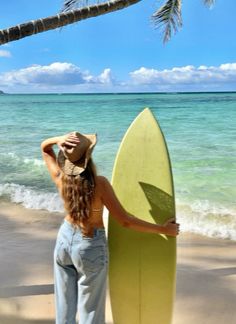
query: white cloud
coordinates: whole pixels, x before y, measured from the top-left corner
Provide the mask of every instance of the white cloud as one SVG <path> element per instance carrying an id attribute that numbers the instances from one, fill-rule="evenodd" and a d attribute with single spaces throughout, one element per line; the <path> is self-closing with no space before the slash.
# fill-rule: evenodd
<path id="1" fill-rule="evenodd" d="M 85 80 L 90 83 L 97 84 L 112 84 L 114 80 L 113 80 L 111 72 L 111 69 L 107 68 L 98 76 L 94 76 L 90 75 L 85 76 Z"/>
<path id="2" fill-rule="evenodd" d="M 208 67 L 203 65 L 196 67 L 191 65 L 180 67 L 175 67 L 171 69 L 166 69 L 162 70 L 152 69 L 142 67 L 136 71 L 130 72 L 130 76 L 133 83 L 137 85 L 157 85 L 161 86 L 194 85 L 216 85 L 236 82 L 236 63 L 229 63 L 218 66 L 210 66 Z"/>
<path id="3" fill-rule="evenodd" d="M 113 80 L 111 73 L 111 69 L 107 68 L 100 74 L 100 76 L 98 78 L 99 82 L 103 84 L 110 84 L 114 81 Z"/>
<path id="4" fill-rule="evenodd" d="M 83 71 L 77 66 L 73 64 L 64 62 L 56 62 L 49 65 L 41 66 L 43 65 L 34 65 L 29 67 L 0 74 L 0 86 L 4 86 L 8 85 L 8 87 L 21 86 L 30 86 L 35 88 L 54 87 L 69 87 L 78 85 L 89 84 L 95 84 L 99 85 L 108 84 L 112 84 L 112 78 L 110 69 L 105 69 L 100 75 L 96 76 L 91 75 L 88 71 Z"/>
<path id="5" fill-rule="evenodd" d="M 0 57 L 7 57 L 8 58 L 12 56 L 10 51 L 6 50 L 0 50 Z"/>
<path id="6" fill-rule="evenodd" d="M 236 63 L 227 63 L 216 66 L 211 66 L 201 65 L 198 67 L 191 65 L 160 70 L 152 68 L 142 67 L 129 73 L 129 78 L 119 81 L 113 77 L 112 72 L 110 68 L 105 68 L 100 74 L 96 75 L 84 70 L 74 64 L 66 62 L 55 62 L 48 65 L 35 65 L 12 71 L 0 73 L 0 88 L 6 92 L 122 92 L 181 91 L 236 91 Z"/>

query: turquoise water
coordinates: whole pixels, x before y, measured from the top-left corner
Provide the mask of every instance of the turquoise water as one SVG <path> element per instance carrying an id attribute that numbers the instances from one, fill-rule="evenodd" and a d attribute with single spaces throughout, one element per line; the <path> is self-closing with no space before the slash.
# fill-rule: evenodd
<path id="1" fill-rule="evenodd" d="M 172 162 L 176 195 L 177 215 L 183 230 L 195 232 L 210 236 L 214 236 L 236 240 L 236 152 L 236 93 L 191 93 L 187 94 L 98 94 L 78 95 L 74 94 L 60 95 L 0 95 L 0 125 L 1 129 L 0 162 L 0 198 L 23 204 L 27 208 L 47 209 L 51 211 L 62 210 L 62 204 L 42 162 L 40 150 L 40 144 L 43 139 L 75 130 L 87 133 L 97 132 L 98 136 L 98 144 L 95 149 L 94 156 L 99 172 L 110 178 L 115 155 L 126 129 L 141 110 L 146 107 L 150 107 L 157 118 L 161 126 L 166 138 Z"/>

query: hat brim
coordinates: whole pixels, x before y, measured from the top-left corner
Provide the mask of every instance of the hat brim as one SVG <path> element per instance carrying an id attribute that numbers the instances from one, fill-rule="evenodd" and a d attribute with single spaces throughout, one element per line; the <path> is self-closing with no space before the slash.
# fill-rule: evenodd
<path id="1" fill-rule="evenodd" d="M 61 170 L 66 174 L 75 176 L 80 174 L 85 171 L 86 168 L 89 160 L 91 157 L 92 152 L 96 144 L 97 140 L 97 135 L 95 134 L 91 134 L 93 135 L 83 135 L 85 136 L 89 139 L 90 143 L 90 144 L 84 155 L 81 158 L 81 159 L 75 162 L 71 162 L 64 154 L 62 150 L 59 151 L 57 159 L 57 162 Z"/>

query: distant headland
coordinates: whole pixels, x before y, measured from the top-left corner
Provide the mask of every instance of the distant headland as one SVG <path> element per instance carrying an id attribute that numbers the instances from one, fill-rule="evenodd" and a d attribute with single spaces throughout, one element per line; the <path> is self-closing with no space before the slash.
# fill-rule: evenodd
<path id="1" fill-rule="evenodd" d="M 1 89 L 0 91 L 0 95 L 5 94 Z"/>

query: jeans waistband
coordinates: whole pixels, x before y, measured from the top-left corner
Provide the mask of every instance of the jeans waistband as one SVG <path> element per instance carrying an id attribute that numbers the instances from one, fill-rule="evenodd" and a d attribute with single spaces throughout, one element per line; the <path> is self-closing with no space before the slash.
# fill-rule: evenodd
<path id="1" fill-rule="evenodd" d="M 73 232 L 82 237 L 87 238 L 91 238 L 89 237 L 84 235 L 81 230 L 79 226 L 75 225 L 68 221 L 69 220 L 64 219 L 64 222 L 62 223 L 62 227 L 66 228 L 68 230 Z M 105 235 L 105 228 L 94 228 L 93 237 L 94 238 Z"/>

